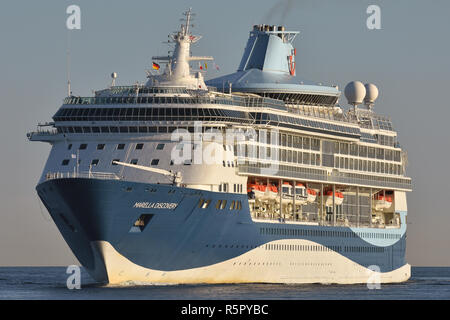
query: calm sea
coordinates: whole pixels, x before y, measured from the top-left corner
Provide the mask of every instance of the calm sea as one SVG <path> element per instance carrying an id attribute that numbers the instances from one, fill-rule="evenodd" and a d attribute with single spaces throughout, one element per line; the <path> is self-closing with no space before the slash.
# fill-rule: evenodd
<path id="1" fill-rule="evenodd" d="M 206 300 L 210 299 L 219 300 L 265 300 L 279 299 L 283 300 L 320 299 L 343 299 L 347 300 L 364 299 L 402 300 L 429 299 L 450 300 L 450 267 L 412 267 L 412 278 L 405 283 L 397 284 L 382 284 L 380 290 L 369 290 L 366 285 L 322 285 L 316 284 L 308 285 L 263 284 L 189 285 L 168 285 L 164 286 L 156 285 L 136 286 L 138 285 L 104 286 L 96 284 L 90 277 L 85 270 L 81 269 L 81 289 L 69 290 L 66 285 L 67 275 L 65 267 L 0 267 L 0 299 L 51 299 L 65 300 L 70 299 L 107 299 L 145 299 L 184 300 Z"/>

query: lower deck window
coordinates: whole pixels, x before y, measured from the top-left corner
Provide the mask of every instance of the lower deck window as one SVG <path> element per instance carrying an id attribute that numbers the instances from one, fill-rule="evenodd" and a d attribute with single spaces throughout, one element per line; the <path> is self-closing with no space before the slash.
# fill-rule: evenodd
<path id="1" fill-rule="evenodd" d="M 142 232 L 146 227 L 154 215 L 152 214 L 143 214 L 139 216 L 139 217 L 133 224 L 129 232 L 133 232 L 134 233 L 138 232 Z"/>

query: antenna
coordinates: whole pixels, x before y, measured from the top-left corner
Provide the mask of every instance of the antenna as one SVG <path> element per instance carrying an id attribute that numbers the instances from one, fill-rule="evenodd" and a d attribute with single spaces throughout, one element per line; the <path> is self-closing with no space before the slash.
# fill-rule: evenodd
<path id="1" fill-rule="evenodd" d="M 182 14 L 186 16 L 185 22 L 186 22 L 184 30 L 184 35 L 188 35 L 189 33 L 189 27 L 191 26 L 190 21 L 191 23 L 191 17 L 196 15 L 193 13 L 192 12 L 192 8 L 189 8 L 189 10 Z"/>
<path id="2" fill-rule="evenodd" d="M 71 90 L 70 73 L 70 30 L 68 30 L 67 33 L 67 58 L 66 62 L 67 66 L 66 65 L 67 75 L 67 86 L 68 86 L 67 90 L 68 90 L 67 96 L 70 97 L 72 94 Z"/>

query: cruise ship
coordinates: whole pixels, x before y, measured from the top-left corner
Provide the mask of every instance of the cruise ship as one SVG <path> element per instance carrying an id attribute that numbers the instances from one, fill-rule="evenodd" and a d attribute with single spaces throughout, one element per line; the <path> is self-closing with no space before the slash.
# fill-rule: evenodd
<path id="1" fill-rule="evenodd" d="M 353 81 L 345 87 L 344 94 L 348 101 L 346 110 L 340 105 L 341 92 L 338 86 L 312 82 L 297 77 L 295 39 L 299 32 L 286 30 L 284 26 L 253 25 L 238 70 L 234 73 L 205 81 L 208 70 L 216 66 L 211 56 L 191 56 L 191 46 L 202 38 L 192 33 L 191 9 L 185 12 L 180 29 L 169 37 L 173 50 L 166 56 L 152 57 L 153 65 L 145 82 L 127 86 L 115 86 L 117 74 L 113 72 L 111 85 L 89 97 L 75 96 L 70 91 L 50 122 L 38 124 L 37 130 L 27 133 L 28 140 L 50 143 L 51 151 L 36 188 L 38 195 L 76 258 L 96 281 L 108 284 L 118 284 L 126 282 L 162 284 L 215 283 L 334 283 L 347 284 L 376 282 L 389 283 L 406 281 L 410 276 L 410 265 L 405 261 L 407 217 L 406 193 L 412 190 L 411 179 L 406 176 L 407 155 L 400 145 L 390 119 L 373 111 L 378 92 L 376 85 Z"/>

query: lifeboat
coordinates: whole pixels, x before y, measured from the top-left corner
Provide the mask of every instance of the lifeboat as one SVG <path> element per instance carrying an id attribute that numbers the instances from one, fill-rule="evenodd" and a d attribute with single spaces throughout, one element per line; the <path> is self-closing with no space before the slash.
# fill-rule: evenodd
<path id="1" fill-rule="evenodd" d="M 277 199 L 278 197 L 278 188 L 274 185 L 268 185 L 265 190 L 265 193 L 264 198 L 269 201 L 273 201 Z"/>
<path id="2" fill-rule="evenodd" d="M 333 192 L 331 191 L 325 191 L 324 194 L 324 201 L 326 206 L 333 206 Z M 335 205 L 340 205 L 343 203 L 344 197 L 343 193 L 341 192 L 335 192 Z"/>
<path id="3" fill-rule="evenodd" d="M 377 195 L 373 201 L 373 206 L 375 209 L 376 210 L 382 210 L 390 208 L 392 204 L 392 197 L 387 195 L 385 196 L 381 195 Z"/>
<path id="4" fill-rule="evenodd" d="M 284 200 L 288 200 L 292 201 L 293 197 L 293 189 L 292 185 L 287 182 L 284 182 L 282 186 L 282 199 Z"/>
<path id="5" fill-rule="evenodd" d="M 310 203 L 314 202 L 315 201 L 317 196 L 317 192 L 313 189 L 309 189 L 309 188 L 306 190 L 307 194 L 307 202 Z"/>
<path id="6" fill-rule="evenodd" d="M 296 204 L 303 204 L 307 202 L 307 191 L 304 185 L 300 183 L 297 183 L 295 187 L 295 198 Z"/>
<path id="7" fill-rule="evenodd" d="M 265 191 L 266 187 L 264 185 L 256 184 L 247 184 L 247 193 L 251 196 L 249 197 L 258 200 L 263 200 L 263 199 L 265 195 Z"/>

